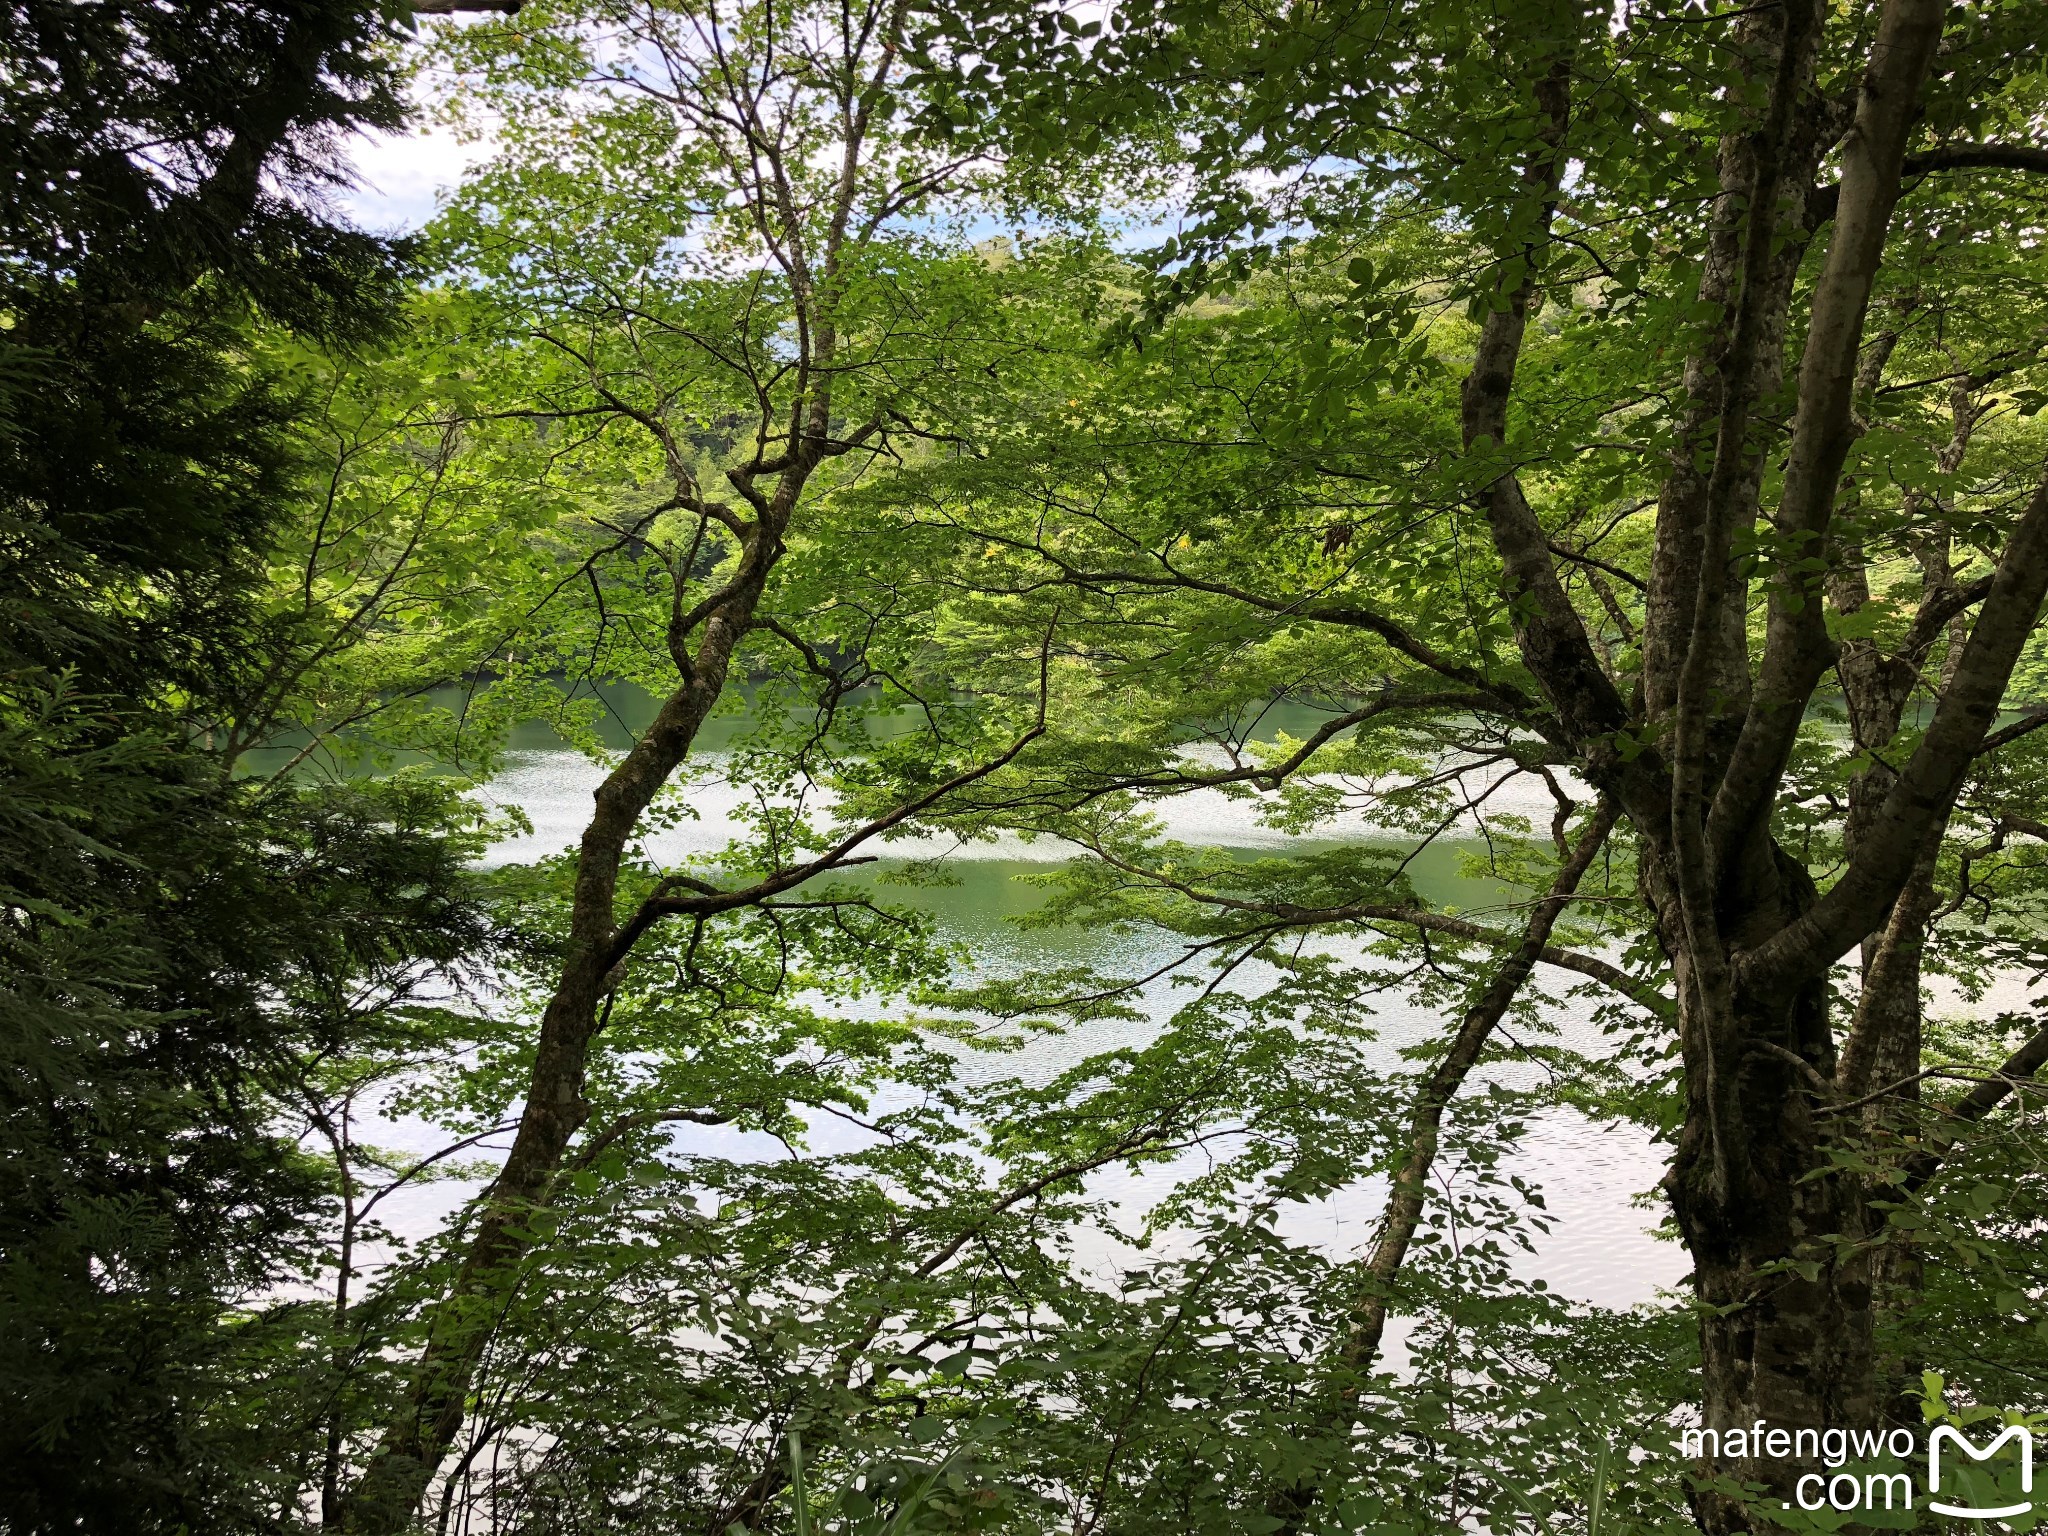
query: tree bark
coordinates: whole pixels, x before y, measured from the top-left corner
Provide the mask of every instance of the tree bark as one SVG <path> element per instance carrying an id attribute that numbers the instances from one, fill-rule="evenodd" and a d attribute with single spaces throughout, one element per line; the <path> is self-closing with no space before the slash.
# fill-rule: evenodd
<path id="1" fill-rule="evenodd" d="M 1888 0 L 1842 149 L 1843 179 L 1800 360 L 1798 397 L 1774 533 L 1789 551 L 1768 570 L 1769 622 L 1753 686 L 1746 654 L 1747 587 L 1733 565 L 1737 533 L 1754 524 L 1765 457 L 1751 419 L 1781 379 L 1787 319 L 1808 213 L 1807 185 L 1838 117 L 1814 89 L 1825 6 L 1797 0 L 1749 12 L 1738 35 L 1751 84 L 1767 84 L 1749 129 L 1723 142 L 1722 188 L 1701 295 L 1723 318 L 1689 371 L 1691 414 L 1660 505 L 1644 640 L 1648 746 L 1618 750 L 1626 715 L 1555 578 L 1540 524 L 1511 473 L 1490 487 L 1485 504 L 1526 664 L 1571 736 L 1586 773 L 1624 806 L 1642 842 L 1644 886 L 1677 981 L 1687 1118 L 1666 1184 L 1692 1257 L 1700 1310 L 1707 1425 L 1866 1426 L 1879 1418 L 1867 1215 L 1858 1181 L 1829 1171 L 1818 1101 L 1831 1092 L 1836 1066 L 1825 976 L 1834 960 L 1891 917 L 1952 801 L 2040 601 L 2031 518 L 2022 518 L 1929 739 L 1888 789 L 1849 871 L 1825 897 L 1770 835 L 1784 765 L 1817 683 L 1833 659 L 1810 555 L 1824 547 L 1854 422 L 1855 368 L 1920 88 L 1946 12 L 1945 0 Z M 1503 437 L 1525 306 L 1490 315 L 1466 396 L 1466 441 Z M 1789 1496 L 1798 1465 L 1744 1456 L 1702 1468 Z M 1708 1531 L 1748 1529 L 1743 1501 L 1709 1490 L 1695 1508 Z M 1894 945 L 1886 963 L 1895 971 L 1912 965 L 1911 945 Z"/>

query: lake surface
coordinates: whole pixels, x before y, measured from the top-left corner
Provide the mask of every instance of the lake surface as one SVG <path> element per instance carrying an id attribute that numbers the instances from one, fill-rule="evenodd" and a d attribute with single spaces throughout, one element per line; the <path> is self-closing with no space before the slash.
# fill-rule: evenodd
<path id="1" fill-rule="evenodd" d="M 1603 1128 L 1561 1109 L 1532 1121 L 1513 1170 L 1542 1187 L 1554 1226 L 1520 1267 L 1567 1296 L 1615 1308 L 1649 1301 L 1677 1283 L 1688 1267 L 1682 1248 L 1651 1235 L 1658 1211 L 1640 1199 L 1664 1172 L 1664 1150 L 1631 1128 Z M 1073 928 L 1020 928 L 1017 921 L 1043 899 L 1035 880 L 1073 849 L 1012 839 L 964 846 L 922 839 L 885 845 L 885 859 L 865 872 L 871 879 L 912 858 L 944 856 L 952 884 L 890 887 L 889 899 L 929 910 L 944 934 L 971 947 L 991 965 L 1034 971 L 1082 964 L 1138 976 L 1168 964 L 1182 949 L 1172 935 Z M 580 834 L 603 769 L 540 726 L 522 728 L 500 774 L 479 793 L 487 802 L 523 812 L 533 830 L 494 849 L 492 862 L 522 861 L 570 847 Z M 967 1056 L 962 1075 L 1049 1077 L 1088 1054 L 1151 1032 L 1183 993 L 1161 982 L 1144 993 L 1146 1020 L 1093 1025 L 1031 1043 L 1021 1055 Z M 664 861 L 715 853 L 727 846 L 740 791 L 715 779 L 731 724 L 707 738 L 695 761 L 713 776 L 686 795 L 695 817 L 647 839 L 646 852 Z M 1159 806 L 1169 836 L 1192 844 L 1257 853 L 1280 852 L 1291 840 L 1260 823 L 1251 804 L 1204 791 Z M 1384 1185 L 1373 1179 L 1287 1213 L 1282 1230 L 1341 1255 L 1370 1241 Z M 1470 911 L 1502 899 L 1503 887 L 1460 873 L 1461 856 L 1476 846 L 1445 839 L 1420 855 L 1410 873 L 1426 899 Z M 1117 1202 L 1127 1220 L 1150 1206 L 1209 1154 L 1191 1154 L 1180 1163 L 1097 1175 L 1090 1188 Z M 676 1136 L 678 1150 L 769 1157 L 789 1155 L 771 1138 L 693 1126 Z M 1401 1045 L 1450 1027 L 1445 1018 L 1389 1002 L 1373 1018 L 1390 1060 Z M 459 1185 L 424 1188 L 392 1216 L 395 1230 L 424 1236 L 465 1193 Z M 422 1151 L 438 1143 L 430 1127 L 399 1123 L 369 1138 Z M 1507 787 L 1491 803 L 1549 820 L 1550 802 Z M 1599 1031 L 1585 1020 L 1558 1016 L 1566 1042 L 1597 1051 Z M 1108 1235 L 1080 1249 L 1084 1261 L 1109 1269 L 1125 1251 Z M 826 1118 L 816 1127 L 815 1150 L 837 1150 L 858 1132 Z M 640 711 L 628 695 L 609 734 L 622 746 Z M 1380 840 L 1363 820 L 1329 829 L 1324 836 Z"/>

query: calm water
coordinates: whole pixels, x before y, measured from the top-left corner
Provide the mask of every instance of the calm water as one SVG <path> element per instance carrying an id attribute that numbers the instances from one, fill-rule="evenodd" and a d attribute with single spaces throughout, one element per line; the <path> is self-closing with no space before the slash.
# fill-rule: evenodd
<path id="1" fill-rule="evenodd" d="M 1663 1174 L 1662 1151 L 1633 1129 L 1603 1129 L 1566 1110 L 1533 1122 L 1514 1171 L 1542 1185 L 1554 1226 L 1522 1268 L 1567 1295 L 1611 1307 L 1648 1301 L 1686 1272 L 1683 1250 L 1650 1235 L 1656 1213 L 1637 1198 Z M 1170 936 L 1069 928 L 1020 928 L 1016 921 L 1042 899 L 1034 880 L 1072 850 L 1017 841 L 961 846 L 924 840 L 887 845 L 889 856 L 867 873 L 871 879 L 910 858 L 944 854 L 954 884 L 891 887 L 890 899 L 926 908 L 947 935 L 969 945 L 992 966 L 1032 971 L 1086 963 L 1112 973 L 1143 975 L 1174 959 L 1180 948 Z M 533 831 L 494 850 L 493 861 L 520 861 L 571 846 L 581 830 L 603 770 L 538 726 L 523 728 L 500 775 L 481 792 L 487 801 L 523 811 Z M 1148 989 L 1146 1021 L 1098 1024 L 1034 1043 L 1019 1055 L 971 1056 L 961 1066 L 966 1075 L 1049 1077 L 1082 1056 L 1151 1031 L 1181 993 L 1163 983 Z M 729 726 L 705 742 L 696 762 L 714 777 L 692 787 L 686 799 L 696 817 L 647 840 L 647 853 L 664 860 L 717 852 L 728 843 L 738 791 L 715 780 Z M 1279 852 L 1290 840 L 1259 824 L 1250 804 L 1197 793 L 1160 807 L 1169 836 L 1189 843 L 1257 852 Z M 1345 1254 L 1370 1240 L 1383 1186 L 1368 1180 L 1320 1203 L 1293 1208 L 1282 1227 L 1297 1237 Z M 1469 910 L 1501 899 L 1502 887 L 1459 873 L 1464 848 L 1447 842 L 1427 850 L 1410 869 L 1427 899 Z M 1092 1186 L 1134 1217 L 1200 1164 L 1201 1153 L 1136 1175 L 1120 1171 L 1099 1176 Z M 1445 1029 L 1445 1021 L 1403 1004 L 1387 1004 L 1373 1018 L 1390 1059 L 1402 1044 Z M 773 1139 L 691 1127 L 677 1138 L 678 1149 L 769 1157 L 788 1155 Z M 392 1221 L 401 1233 L 423 1236 L 463 1195 L 460 1185 L 423 1189 Z M 436 1144 L 431 1128 L 400 1122 L 369 1138 L 423 1149 Z M 857 1133 L 838 1121 L 822 1120 L 812 1142 L 819 1151 L 843 1149 Z M 1086 1261 L 1106 1269 L 1123 1251 L 1106 1235 L 1079 1250 Z M 1598 1049 L 1598 1031 L 1580 1019 L 1556 1020 L 1570 1042 Z M 610 734 L 621 744 L 640 710 L 628 695 Z M 1375 831 L 1363 821 L 1325 835 L 1373 839 Z M 1550 802 L 1529 798 L 1522 804 L 1547 822 Z M 1490 803 L 1510 809 L 1513 785 Z"/>

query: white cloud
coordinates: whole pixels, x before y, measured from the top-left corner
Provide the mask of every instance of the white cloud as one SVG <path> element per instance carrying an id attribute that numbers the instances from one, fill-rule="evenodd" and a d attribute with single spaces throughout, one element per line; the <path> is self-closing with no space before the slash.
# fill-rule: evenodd
<path id="1" fill-rule="evenodd" d="M 492 148 L 488 143 L 461 141 L 450 128 L 437 127 L 409 132 L 362 134 L 355 140 L 350 157 L 358 184 L 337 200 L 360 226 L 381 233 L 419 230 L 435 213 L 442 199 L 458 184 L 466 171 L 489 157 Z"/>

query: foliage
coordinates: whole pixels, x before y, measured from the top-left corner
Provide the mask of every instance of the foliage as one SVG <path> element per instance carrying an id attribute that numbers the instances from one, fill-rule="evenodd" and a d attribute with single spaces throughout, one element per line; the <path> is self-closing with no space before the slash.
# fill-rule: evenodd
<path id="1" fill-rule="evenodd" d="M 1631 1137 L 1660 1210 L 1698 1154 L 1700 960 L 1663 896 L 1668 835 L 1639 792 L 1676 750 L 1656 646 L 1675 483 L 1711 460 L 1730 168 L 1770 95 L 1753 7 L 1225 3 L 734 6 L 692 0 L 536 0 L 428 35 L 421 88 L 491 152 L 417 242 L 380 242 L 327 212 L 343 134 L 398 122 L 403 6 L 13 6 L 2 24 L 13 186 L 0 337 L 0 1381 L 0 1529 L 1147 1533 L 1660 1532 L 1770 1518 L 1766 1481 L 1683 1461 L 1673 1437 L 1729 1403 L 1714 1330 L 1757 1302 L 1710 1295 L 1711 1244 L 1678 1294 L 1623 1312 L 1563 1297 L 1533 1275 L 1556 1217 L 1528 1169 L 1531 1130 L 1581 1122 Z M 1791 367 L 1759 371 L 1736 525 L 1714 728 L 1734 740 L 1792 586 L 1824 616 L 1834 691 L 1801 702 L 1757 834 L 1809 902 L 1853 886 L 1881 792 L 1929 739 L 2047 455 L 2038 182 L 2025 155 L 1933 162 L 2039 129 L 2040 8 L 1954 7 L 1874 286 L 1826 539 L 1802 544 L 1775 520 L 1801 415 Z M 1995 725 L 1864 957 L 1815 983 L 1841 1027 L 1743 1058 L 1818 1151 L 1783 1186 L 1847 1192 L 1796 1250 L 1745 1256 L 1772 1293 L 1858 1273 L 1898 1418 L 2026 1408 L 2043 1368 L 2038 1020 L 2013 998 L 2041 968 L 2042 644 L 2031 623 Z M 510 861 L 485 802 L 513 735 L 541 731 L 588 758 L 594 810 L 572 846 Z M 1551 597 L 1520 585 L 1494 507 L 1511 483 L 1622 724 L 1588 742 L 1533 635 Z M 1825 329 L 1821 273 L 1843 204 L 1834 147 L 1782 203 L 1786 356 Z M 1823 6 L 1805 111 L 1847 124 L 1881 11 Z M 1002 933 L 949 924 L 943 903 L 960 857 L 1024 852 L 1035 871 Z M 1910 1017 L 1910 1058 L 1852 1090 L 1835 1057 L 1887 995 Z M 1508 318 L 1517 350 L 1493 418 L 1476 375 Z M 1140 251 L 1109 233 L 1166 203 L 1173 234 Z M 1032 939 L 1092 937 L 1088 964 L 1042 963 Z M 1896 928 L 1913 955 L 1902 995 L 1876 967 Z M 1375 1208 L 1366 1242 L 1324 1218 Z"/>
<path id="2" fill-rule="evenodd" d="M 8 147 L 0 343 L 0 758 L 7 809 L 0 845 L 4 1185 L 0 1185 L 0 1284 L 6 1407 L 0 1430 L 0 1523 L 10 1530 L 248 1529 L 275 1525 L 299 1429 L 263 1383 L 290 1374 L 306 1330 L 275 1288 L 320 1256 L 329 1178 L 282 1121 L 303 1061 L 351 1050 L 367 1018 L 479 954 L 487 934 L 468 889 L 475 814 L 444 787 L 410 780 L 352 786 L 237 783 L 205 737 L 245 669 L 267 666 L 259 593 L 277 531 L 297 514 L 303 486 L 302 393 L 268 355 L 283 338 L 355 346 L 385 330 L 404 281 L 402 251 L 324 213 L 342 134 L 399 117 L 380 13 L 365 5 L 27 5 L 0 20 Z"/>

